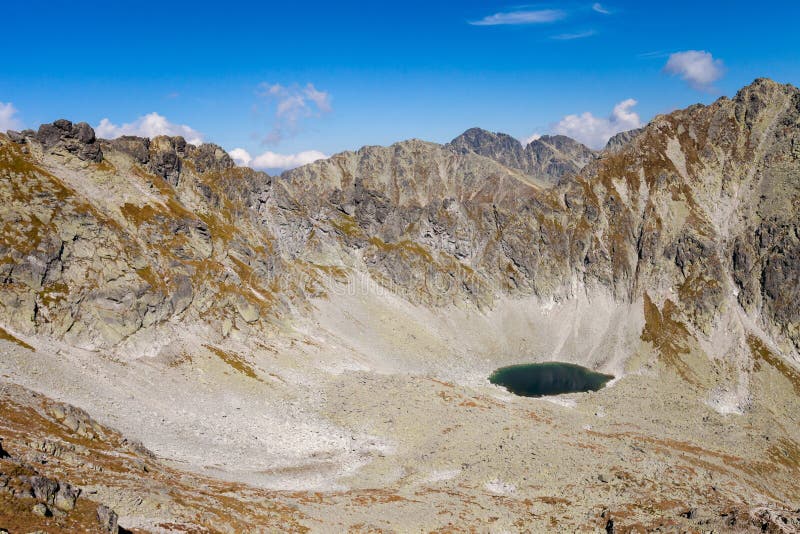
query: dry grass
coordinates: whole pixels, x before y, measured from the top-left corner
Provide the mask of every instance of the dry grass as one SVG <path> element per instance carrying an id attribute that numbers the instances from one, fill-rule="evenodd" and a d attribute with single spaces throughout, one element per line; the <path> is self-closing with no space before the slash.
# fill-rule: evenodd
<path id="1" fill-rule="evenodd" d="M 202 345 L 218 357 L 225 363 L 237 371 L 255 380 L 264 382 L 257 374 L 253 368 L 239 355 L 207 344 Z"/>
<path id="2" fill-rule="evenodd" d="M 662 310 L 650 299 L 649 295 L 644 293 L 644 305 L 645 325 L 640 338 L 646 342 L 650 342 L 659 355 L 662 362 L 673 369 L 688 383 L 696 384 L 698 380 L 683 357 L 690 352 L 688 341 L 690 335 L 685 325 L 676 319 L 679 313 L 676 305 L 671 300 L 666 300 Z"/>
<path id="3" fill-rule="evenodd" d="M 767 364 L 783 376 L 791 385 L 797 395 L 800 395 L 800 372 L 793 368 L 782 359 L 771 351 L 757 336 L 750 334 L 747 338 L 747 342 L 754 359 L 754 369 L 758 371 L 762 370 L 763 364 Z"/>
<path id="4" fill-rule="evenodd" d="M 1 327 L 0 328 L 0 339 L 14 343 L 18 345 L 31 351 L 36 351 L 33 347 L 21 340 L 17 338 Z"/>

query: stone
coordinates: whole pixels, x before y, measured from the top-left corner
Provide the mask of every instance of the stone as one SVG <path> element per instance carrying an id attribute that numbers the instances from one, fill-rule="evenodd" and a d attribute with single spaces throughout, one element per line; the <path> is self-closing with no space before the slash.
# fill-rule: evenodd
<path id="1" fill-rule="evenodd" d="M 182 167 L 182 163 L 177 153 L 174 140 L 168 138 L 156 138 L 151 145 L 150 160 L 147 168 L 154 174 L 155 174 L 174 186 L 178 186 Z"/>
<path id="2" fill-rule="evenodd" d="M 59 485 L 57 481 L 43 476 L 33 476 L 29 479 L 34 497 L 38 500 L 51 505 L 53 504 Z"/>
<path id="3" fill-rule="evenodd" d="M 108 534 L 118 534 L 119 530 L 117 514 L 107 506 L 102 504 L 98 506 L 96 513 L 98 523 L 102 532 Z"/>
<path id="4" fill-rule="evenodd" d="M 253 304 L 243 297 L 239 297 L 235 302 L 235 308 L 244 321 L 248 323 L 254 323 L 259 319 L 260 315 L 259 309 Z"/>
<path id="5" fill-rule="evenodd" d="M 186 145 L 185 149 L 187 154 L 187 159 L 191 160 L 198 172 L 203 173 L 209 171 L 222 171 L 233 168 L 236 164 L 233 160 L 222 148 L 217 145 L 208 143 L 204 143 L 199 146 Z"/>
<path id="6" fill-rule="evenodd" d="M 72 154 L 76 155 L 79 159 L 98 162 L 103 160 L 101 148 L 96 139 L 94 129 L 87 123 L 83 122 L 75 124 L 65 119 L 58 119 L 54 123 L 41 125 L 34 138 L 48 151 L 63 149 Z"/>
<path id="7" fill-rule="evenodd" d="M 11 141 L 18 144 L 25 144 L 25 137 L 22 133 L 12 130 L 8 130 L 7 133 L 8 136 Z"/>
<path id="8" fill-rule="evenodd" d="M 78 488 L 75 488 L 69 484 L 63 482 L 59 484 L 59 489 L 55 496 L 53 504 L 58 509 L 67 512 L 73 510 L 77 499 L 82 491 Z"/>
<path id="9" fill-rule="evenodd" d="M 110 141 L 111 146 L 115 149 L 131 156 L 138 163 L 143 165 L 148 163 L 150 159 L 150 140 L 147 138 L 125 135 Z"/>
<path id="10" fill-rule="evenodd" d="M 620 132 L 611 137 L 608 141 L 604 149 L 605 154 L 619 151 L 626 145 L 631 142 L 645 130 L 643 127 L 636 129 Z"/>
<path id="11" fill-rule="evenodd" d="M 35 515 L 42 517 L 48 517 L 52 515 L 49 509 L 45 504 L 41 503 L 37 503 L 32 507 L 31 512 Z"/>
<path id="12" fill-rule="evenodd" d="M 95 142 L 95 133 L 92 127 L 88 123 L 84 122 L 79 122 L 81 123 L 76 124 L 70 133 L 81 143 L 90 144 Z"/>

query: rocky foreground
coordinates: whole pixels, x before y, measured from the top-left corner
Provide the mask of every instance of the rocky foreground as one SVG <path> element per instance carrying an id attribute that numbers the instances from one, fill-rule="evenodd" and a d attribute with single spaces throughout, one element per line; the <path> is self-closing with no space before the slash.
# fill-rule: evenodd
<path id="1" fill-rule="evenodd" d="M 0 438 L 0 527 L 12 532 L 47 531 L 405 531 L 798 531 L 800 518 L 800 90 L 758 79 L 734 97 L 657 117 L 642 130 L 620 134 L 598 153 L 562 136 L 545 137 L 524 146 L 507 136 L 472 129 L 445 146 L 416 140 L 340 154 L 275 177 L 237 166 L 221 148 L 168 137 L 97 139 L 88 124 L 57 121 L 33 131 L 0 133 Z M 618 377 L 603 391 L 538 399 L 514 397 L 486 380 L 493 369 L 507 364 L 548 359 L 578 363 Z"/>

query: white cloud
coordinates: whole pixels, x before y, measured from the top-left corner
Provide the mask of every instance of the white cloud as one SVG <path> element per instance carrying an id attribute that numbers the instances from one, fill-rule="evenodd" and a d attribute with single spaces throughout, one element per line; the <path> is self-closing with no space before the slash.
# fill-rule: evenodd
<path id="1" fill-rule="evenodd" d="M 0 131 L 4 132 L 7 130 L 14 130 L 20 128 L 20 123 L 15 117 L 17 110 L 12 103 L 4 103 L 0 102 Z"/>
<path id="2" fill-rule="evenodd" d="M 592 36 L 598 33 L 594 30 L 587 30 L 587 31 L 572 33 L 565 33 L 552 36 L 552 39 L 559 40 L 572 40 L 584 38 Z"/>
<path id="3" fill-rule="evenodd" d="M 609 138 L 617 133 L 641 127 L 641 121 L 639 115 L 631 109 L 638 103 L 633 99 L 627 99 L 617 104 L 608 118 L 596 117 L 589 111 L 579 115 L 573 114 L 566 116 L 552 127 L 554 132 L 572 137 L 590 147 L 598 149 L 603 147 L 607 142 Z"/>
<path id="4" fill-rule="evenodd" d="M 286 86 L 279 84 L 261 83 L 260 88 L 260 95 L 276 102 L 275 119 L 272 130 L 266 137 L 265 142 L 270 143 L 276 143 L 289 136 L 296 134 L 302 120 L 313 117 L 319 117 L 332 111 L 332 97 L 328 92 L 318 90 L 313 84 L 309 83 L 303 87 L 296 85 Z"/>
<path id="5" fill-rule="evenodd" d="M 693 88 L 697 90 L 710 90 L 714 82 L 722 77 L 724 73 L 724 66 L 721 60 L 713 58 L 712 54 L 706 51 L 690 50 L 671 54 L 663 70 L 670 74 L 679 76 Z"/>
<path id="6" fill-rule="evenodd" d="M 278 169 L 282 170 L 289 169 L 304 165 L 320 159 L 324 159 L 328 157 L 324 153 L 314 150 L 303 151 L 295 154 L 282 154 L 269 151 L 263 153 L 253 158 L 249 152 L 241 148 L 235 148 L 229 152 L 230 155 L 239 166 L 247 166 L 258 169 Z"/>
<path id="7" fill-rule="evenodd" d="M 133 123 L 126 123 L 119 126 L 114 124 L 107 118 L 103 118 L 95 128 L 97 136 L 101 138 L 113 139 L 125 135 L 131 135 L 152 138 L 161 135 L 184 137 L 188 143 L 195 145 L 203 144 L 203 134 L 186 125 L 172 123 L 163 116 L 153 112 L 136 119 Z"/>
<path id="8" fill-rule="evenodd" d="M 592 10 L 598 13 L 606 15 L 611 14 L 611 12 L 600 3 L 598 2 L 597 2 L 592 5 Z"/>
<path id="9" fill-rule="evenodd" d="M 538 139 L 543 135 L 539 133 L 534 133 L 529 136 L 520 140 L 522 142 L 523 146 L 526 146 L 532 142 Z"/>
<path id="10" fill-rule="evenodd" d="M 552 9 L 547 9 L 543 10 L 530 10 L 522 11 L 502 12 L 487 16 L 482 19 L 475 21 L 470 21 L 469 24 L 479 26 L 512 25 L 548 23 L 563 19 L 567 15 L 564 11 Z"/>
<path id="11" fill-rule="evenodd" d="M 248 167 L 252 161 L 252 157 L 248 151 L 242 148 L 235 148 L 229 151 L 230 157 L 235 161 L 237 165 Z"/>

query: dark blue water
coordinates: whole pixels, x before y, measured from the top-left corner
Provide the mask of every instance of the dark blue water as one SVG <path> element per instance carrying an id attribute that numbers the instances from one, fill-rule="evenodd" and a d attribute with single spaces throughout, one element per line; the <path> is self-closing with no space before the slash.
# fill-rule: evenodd
<path id="1" fill-rule="evenodd" d="M 509 391 L 517 395 L 529 397 L 537 397 L 567 393 L 578 392 L 596 391 L 602 388 L 614 376 L 595 372 L 579 365 L 557 362 L 545 362 L 547 363 L 523 364 L 504 367 L 495 370 L 489 378 L 490 383 L 504 387 Z"/>

